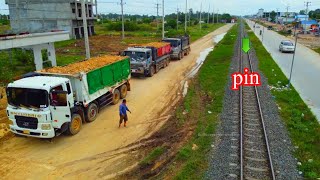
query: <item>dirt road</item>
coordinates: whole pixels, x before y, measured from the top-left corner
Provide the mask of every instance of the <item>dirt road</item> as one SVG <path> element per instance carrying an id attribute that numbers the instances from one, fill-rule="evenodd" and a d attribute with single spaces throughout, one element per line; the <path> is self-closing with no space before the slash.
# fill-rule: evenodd
<path id="1" fill-rule="evenodd" d="M 110 106 L 102 110 L 98 118 L 95 122 L 89 124 L 85 124 L 81 132 L 77 135 L 72 137 L 66 136 L 62 136 L 55 138 L 53 142 L 30 138 L 14 138 L 7 141 L 0 146 L 0 177 L 7 179 L 58 179 L 62 178 L 75 179 L 86 179 L 95 177 L 105 179 L 112 178 L 135 166 L 137 163 L 136 159 L 143 158 L 134 153 L 134 148 L 142 144 L 130 145 L 149 135 L 154 132 L 168 119 L 175 104 L 180 98 L 182 87 L 181 83 L 184 78 L 186 73 L 195 63 L 201 51 L 213 45 L 212 37 L 223 33 L 229 30 L 232 25 L 226 25 L 193 43 L 191 54 L 180 61 L 173 61 L 167 68 L 162 70 L 152 78 L 133 78 L 131 82 L 132 84 L 132 90 L 127 96 L 128 105 L 132 112 L 129 116 L 128 128 L 124 128 L 118 129 L 118 106 Z"/>

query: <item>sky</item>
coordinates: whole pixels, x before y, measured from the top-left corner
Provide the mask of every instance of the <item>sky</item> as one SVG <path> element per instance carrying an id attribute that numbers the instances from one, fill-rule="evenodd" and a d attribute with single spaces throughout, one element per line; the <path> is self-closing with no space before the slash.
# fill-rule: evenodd
<path id="1" fill-rule="evenodd" d="M 306 0 L 224 0 L 223 3 L 219 0 L 188 0 L 188 9 L 192 7 L 194 11 L 200 11 L 201 4 L 202 2 L 202 11 L 208 12 L 208 11 L 212 12 L 227 13 L 234 15 L 247 15 L 256 14 L 261 7 L 266 11 L 278 10 L 281 11 L 286 11 L 287 4 L 290 6 L 288 11 L 293 11 L 298 12 L 302 9 L 306 9 L 304 3 Z M 156 4 L 159 3 L 161 8 L 162 0 L 124 0 L 124 11 L 126 14 L 157 15 L 157 8 Z M 98 0 L 98 12 L 106 14 L 109 13 L 121 13 L 120 0 Z M 176 12 L 178 7 L 180 12 L 185 12 L 185 6 L 186 0 L 165 0 L 165 14 L 170 14 Z M 0 0 L 0 14 L 8 14 L 8 7 L 5 3 L 4 0 Z M 320 0 L 309 0 L 307 1 L 311 1 L 311 5 L 308 9 L 312 10 L 320 8 Z M 159 9 L 159 14 L 162 15 L 162 9 Z"/>

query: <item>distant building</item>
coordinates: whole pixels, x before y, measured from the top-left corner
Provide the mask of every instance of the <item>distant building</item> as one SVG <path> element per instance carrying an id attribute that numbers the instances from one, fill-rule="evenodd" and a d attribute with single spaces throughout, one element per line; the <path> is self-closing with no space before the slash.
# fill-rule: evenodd
<path id="1" fill-rule="evenodd" d="M 296 15 L 295 18 L 297 21 L 302 21 L 309 20 L 309 15 Z"/>
<path id="2" fill-rule="evenodd" d="M 81 5 L 81 1 L 77 0 L 5 0 L 5 2 L 9 7 L 10 22 L 13 33 L 28 32 L 32 33 L 41 32 L 46 32 L 54 30 L 65 30 L 70 32 L 71 37 L 75 38 L 79 38 L 83 37 L 84 31 L 82 17 Z M 86 12 L 88 25 L 88 29 L 89 35 L 93 35 L 95 33 L 94 24 L 96 17 L 93 10 L 96 5 L 96 1 L 92 0 L 88 0 L 88 3 L 86 3 Z"/>
<path id="3" fill-rule="evenodd" d="M 264 9 L 260 8 L 262 9 L 259 9 L 257 16 L 257 17 L 262 18 L 264 14 Z"/>

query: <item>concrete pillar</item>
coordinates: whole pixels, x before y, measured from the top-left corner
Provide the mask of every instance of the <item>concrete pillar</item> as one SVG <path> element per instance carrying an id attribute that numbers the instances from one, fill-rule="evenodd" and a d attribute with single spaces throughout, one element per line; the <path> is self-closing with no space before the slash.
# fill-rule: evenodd
<path id="1" fill-rule="evenodd" d="M 41 53 L 42 47 L 40 45 L 37 45 L 32 47 L 33 48 L 34 60 L 34 61 L 36 68 L 37 71 L 43 69 L 43 64 L 42 51 Z"/>
<path id="2" fill-rule="evenodd" d="M 53 67 L 56 66 L 57 66 L 56 57 L 55 49 L 54 44 L 55 43 L 50 43 L 49 42 L 47 51 L 48 53 L 48 60 L 52 62 L 51 63 Z"/>

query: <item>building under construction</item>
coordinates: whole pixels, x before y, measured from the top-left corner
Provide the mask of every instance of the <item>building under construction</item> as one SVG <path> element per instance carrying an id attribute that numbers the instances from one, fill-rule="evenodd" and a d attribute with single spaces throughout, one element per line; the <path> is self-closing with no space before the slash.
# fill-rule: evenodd
<path id="1" fill-rule="evenodd" d="M 81 1 L 77 0 L 4 0 L 9 7 L 10 19 L 11 26 L 13 33 L 29 32 L 30 33 L 45 32 L 57 30 L 65 30 L 70 32 L 70 36 L 74 38 L 82 38 L 84 33 L 81 4 Z M 96 0 L 87 0 L 85 4 L 86 8 L 86 14 L 88 25 L 88 31 L 89 35 L 93 35 L 95 32 L 94 26 L 94 22 L 96 19 L 95 13 L 96 11 Z"/>

